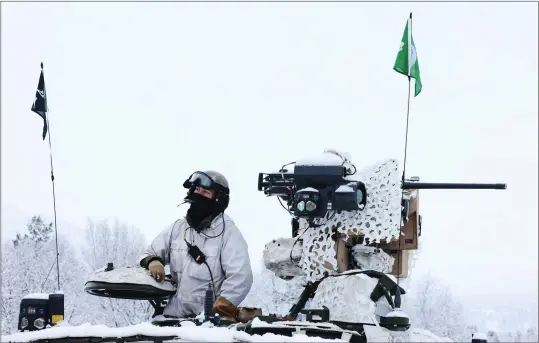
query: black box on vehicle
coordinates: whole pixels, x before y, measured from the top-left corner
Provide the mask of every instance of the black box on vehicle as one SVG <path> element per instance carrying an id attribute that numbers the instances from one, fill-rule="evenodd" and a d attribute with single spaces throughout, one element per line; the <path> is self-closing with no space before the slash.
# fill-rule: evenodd
<path id="1" fill-rule="evenodd" d="M 54 326 L 60 321 L 64 320 L 64 293 L 54 293 L 49 295 L 49 313 L 50 325 Z"/>
<path id="2" fill-rule="evenodd" d="M 59 293 L 47 294 L 41 294 L 38 293 L 25 296 L 21 301 L 18 324 L 18 331 L 33 331 L 45 329 L 47 325 L 55 325 L 60 321 L 64 319 L 64 295 Z"/>

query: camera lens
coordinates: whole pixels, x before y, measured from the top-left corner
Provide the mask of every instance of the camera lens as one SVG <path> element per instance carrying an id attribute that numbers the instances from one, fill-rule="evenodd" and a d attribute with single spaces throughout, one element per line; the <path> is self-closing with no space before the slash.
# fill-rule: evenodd
<path id="1" fill-rule="evenodd" d="M 311 201 L 307 201 L 306 206 L 307 211 L 311 212 L 315 210 L 316 209 L 316 205 L 315 203 Z"/>
<path id="2" fill-rule="evenodd" d="M 363 192 L 359 189 L 357 189 L 357 202 L 358 204 L 362 203 L 363 199 Z"/>
<path id="3" fill-rule="evenodd" d="M 45 320 L 42 318 L 37 318 L 34 322 L 34 327 L 38 329 L 43 329 L 45 326 Z"/>

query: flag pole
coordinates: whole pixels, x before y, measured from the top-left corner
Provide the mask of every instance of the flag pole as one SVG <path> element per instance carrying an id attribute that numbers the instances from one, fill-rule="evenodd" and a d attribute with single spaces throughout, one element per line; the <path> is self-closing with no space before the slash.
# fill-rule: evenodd
<path id="1" fill-rule="evenodd" d="M 53 202 L 54 219 L 55 233 L 56 260 L 57 272 L 57 290 L 60 291 L 60 278 L 59 261 L 58 240 L 57 219 L 56 208 L 54 175 L 53 166 L 52 148 L 51 139 L 51 133 L 49 121 L 48 110 L 48 99 L 46 93 L 46 89 L 44 86 L 44 92 L 47 105 L 46 109 L 47 111 L 46 120 L 48 131 L 48 137 L 50 157 L 51 177 L 52 186 Z M 41 70 L 44 78 L 43 62 L 41 62 Z"/>
<path id="2" fill-rule="evenodd" d="M 407 146 L 408 142 L 409 122 L 410 106 L 411 98 L 411 64 L 412 38 L 412 14 L 410 11 L 410 15 L 408 21 L 408 33 L 407 37 L 408 41 L 407 47 L 408 65 L 407 75 L 408 79 L 408 92 L 407 103 L 406 118 L 405 141 L 403 167 L 402 181 L 404 185 L 405 180 L 405 176 L 407 156 Z M 401 239 L 403 222 L 403 212 L 401 209 L 399 224 L 399 235 L 398 248 L 397 261 L 399 274 L 397 278 L 397 289 L 400 293 L 399 285 L 401 268 L 401 257 L 402 253 L 401 246 Z M 402 189 L 401 194 L 401 207 L 403 206 L 404 200 L 404 189 Z"/>

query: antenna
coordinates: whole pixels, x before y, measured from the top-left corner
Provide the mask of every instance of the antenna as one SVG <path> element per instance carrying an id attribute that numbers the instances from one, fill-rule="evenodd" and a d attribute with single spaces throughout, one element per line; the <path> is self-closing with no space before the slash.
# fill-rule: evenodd
<path id="1" fill-rule="evenodd" d="M 48 139 L 50 155 L 51 177 L 52 186 L 53 200 L 54 221 L 55 229 L 55 241 L 56 255 L 57 277 L 57 285 L 59 291 L 60 289 L 60 280 L 59 259 L 58 240 L 57 219 L 56 208 L 55 189 L 55 185 L 54 180 L 55 180 L 53 168 L 52 150 L 51 139 L 51 133 L 48 115 L 47 114 L 46 121 L 47 119 L 48 135 Z M 47 113 L 48 111 L 48 99 L 46 98 L 47 102 Z M 43 62 L 41 63 L 41 67 L 43 68 Z M 46 97 L 46 92 L 44 96 Z"/>
<path id="2" fill-rule="evenodd" d="M 407 156 L 407 148 L 408 140 L 409 122 L 410 106 L 411 94 L 411 90 L 410 61 L 410 52 L 412 48 L 412 13 L 410 13 L 409 20 L 409 24 L 407 41 L 408 55 L 408 71 L 407 69 L 408 85 L 407 110 L 406 117 L 405 142 L 404 153 L 403 166 L 402 183 L 404 184 L 405 180 L 405 176 Z M 403 212 L 401 209 L 399 224 L 399 229 L 397 261 L 399 274 L 401 269 L 401 256 L 402 252 L 401 247 L 402 223 L 403 217 Z M 404 202 L 404 191 L 406 190 L 402 189 L 401 194 L 401 207 Z M 400 276 L 397 276 L 397 289 L 399 286 L 400 280 Z M 398 302 L 400 305 L 400 291 L 395 295 L 399 297 Z M 398 309 L 401 306 L 396 306 Z"/>
<path id="3" fill-rule="evenodd" d="M 48 133 L 48 138 L 50 161 L 53 202 L 54 217 L 55 237 L 56 259 L 57 275 L 57 282 L 58 292 L 60 289 L 60 277 L 59 262 L 58 237 L 56 207 L 54 176 L 53 168 L 52 147 L 49 121 L 48 99 L 45 84 L 43 66 L 43 62 L 41 62 L 41 71 L 34 102 L 30 110 L 41 116 L 44 121 L 43 134 L 43 141 Z"/>

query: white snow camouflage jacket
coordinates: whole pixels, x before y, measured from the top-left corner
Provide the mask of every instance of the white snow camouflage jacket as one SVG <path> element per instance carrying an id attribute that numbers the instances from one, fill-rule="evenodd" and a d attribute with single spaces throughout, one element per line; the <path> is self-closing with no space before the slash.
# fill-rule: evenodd
<path id="1" fill-rule="evenodd" d="M 236 306 L 244 300 L 251 289 L 253 278 L 248 251 L 248 246 L 244 238 L 231 218 L 225 214 L 220 214 L 212 221 L 211 227 L 198 233 L 188 225 L 185 219 L 180 219 L 159 234 L 141 256 L 139 262 L 149 256 L 157 256 L 164 260 L 165 264 L 169 264 L 171 277 L 177 284 L 177 293 L 170 298 L 163 314 L 168 316 L 181 317 L 196 316 L 203 311 L 205 293 L 211 280 L 208 268 L 205 264 L 198 264 L 189 253 L 185 240 L 191 244 L 198 246 L 206 257 L 206 261 L 211 269 L 216 290 L 216 297 L 223 296 Z"/>

